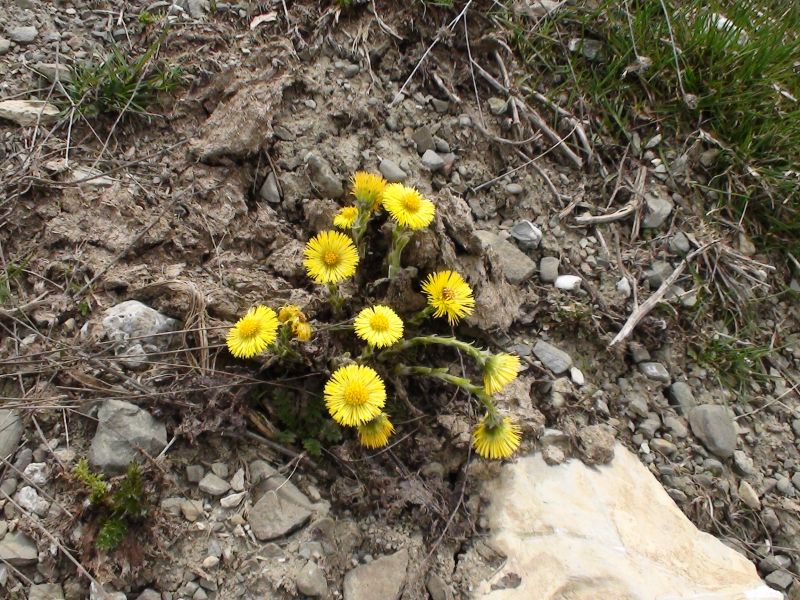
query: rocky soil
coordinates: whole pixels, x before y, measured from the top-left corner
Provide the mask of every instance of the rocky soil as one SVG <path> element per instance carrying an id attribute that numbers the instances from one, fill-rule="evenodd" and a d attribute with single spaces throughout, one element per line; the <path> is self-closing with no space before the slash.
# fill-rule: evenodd
<path id="1" fill-rule="evenodd" d="M 0 255 L 5 273 L 0 314 L 0 596 L 32 600 L 294 598 L 394 599 L 529 598 L 542 548 L 521 559 L 503 541 L 505 493 L 530 464 L 556 478 L 588 465 L 608 483 L 623 469 L 626 485 L 609 484 L 602 504 L 617 518 L 648 520 L 648 505 L 687 545 L 668 546 L 720 566 L 713 574 L 694 565 L 679 575 L 688 588 L 730 599 L 760 585 L 751 563 L 768 586 L 758 598 L 800 597 L 800 444 L 798 303 L 777 291 L 797 283 L 775 257 L 758 254 L 743 231 L 729 240 L 706 222 L 706 209 L 686 185 L 709 159 L 703 148 L 681 149 L 644 143 L 636 171 L 619 178 L 599 139 L 590 140 L 591 156 L 574 134 L 568 153 L 543 134 L 526 144 L 514 143 L 518 106 L 469 66 L 469 56 L 500 82 L 520 76 L 481 3 L 469 7 L 470 53 L 456 12 L 423 5 L 388 7 L 360 3 L 344 12 L 314 3 L 131 3 L 15 1 L 0 5 L 0 179 Z M 427 400 L 400 423 L 390 451 L 369 454 L 348 438 L 313 457 L 278 437 L 274 414 L 258 394 L 275 371 L 234 362 L 224 350 L 224 331 L 252 303 L 297 303 L 318 327 L 326 318 L 325 296 L 304 277 L 301 249 L 345 201 L 349 175 L 359 168 L 414 185 L 438 204 L 435 226 L 414 236 L 404 255 L 409 281 L 444 265 L 460 270 L 474 286 L 479 309 L 460 330 L 460 336 L 523 356 L 526 369 L 502 395 L 503 408 L 521 422 L 525 439 L 517 465 L 487 464 L 469 452 L 470 407 L 444 388 L 418 386 L 407 397 Z M 168 21 L 161 57 L 184 68 L 188 83 L 146 119 L 87 119 L 49 109 L 71 67 L 116 44 L 139 49 Z M 115 482 L 131 460 L 142 462 L 148 515 L 116 551 L 99 552 L 93 543 L 99 524 L 71 470 L 82 457 Z M 730 386 L 725 370 L 698 358 L 697 347 L 712 330 L 735 345 L 735 333 L 714 298 L 761 303 L 736 318 L 772 338 L 770 354 L 758 359 L 769 376 Z M 606 572 L 587 573 L 579 590 L 554 587 L 542 598 L 655 598 L 659 586 L 635 590 Z M 624 340 L 611 344 L 632 313 L 666 283 L 662 300 Z M 576 128 L 568 107 L 539 107 L 549 126 L 565 136 Z M 419 309 L 418 285 L 372 292 Z M 560 506 L 592 494 L 556 484 L 546 500 Z M 292 374 L 295 388 L 318 391 L 327 372 Z M 631 528 L 650 534 L 642 556 L 664 565 L 653 527 Z M 584 566 L 577 560 L 558 568 L 572 581 Z M 659 488 L 629 504 L 623 490 Z M 696 527 L 721 541 L 703 537 L 674 509 L 673 501 Z M 557 514 L 530 527 L 559 527 Z M 161 19 L 155 25 L 140 17 L 144 9 Z M 516 495 L 539 493 L 533 482 Z M 519 513 L 538 515 L 533 503 Z"/>

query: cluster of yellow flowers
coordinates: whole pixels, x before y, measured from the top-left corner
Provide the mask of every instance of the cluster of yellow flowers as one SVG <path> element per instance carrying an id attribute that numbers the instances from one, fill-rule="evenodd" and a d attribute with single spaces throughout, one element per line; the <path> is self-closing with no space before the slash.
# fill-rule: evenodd
<path id="1" fill-rule="evenodd" d="M 491 398 L 516 378 L 521 366 L 518 357 L 504 353 L 494 354 L 480 350 L 453 337 L 419 336 L 404 341 L 404 320 L 389 306 L 379 304 L 361 309 L 352 322 L 355 336 L 367 343 L 367 349 L 357 363 L 349 364 L 334 371 L 324 388 L 324 399 L 329 414 L 340 425 L 356 428 L 361 444 L 372 449 L 386 446 L 395 428 L 384 410 L 387 397 L 385 383 L 376 370 L 362 363 L 377 349 L 384 352 L 398 352 L 413 345 L 437 343 L 466 351 L 483 369 L 483 386 L 475 386 L 466 379 L 452 376 L 443 369 L 395 365 L 394 374 L 419 374 L 435 377 L 462 387 L 477 396 L 488 410 L 473 432 L 473 445 L 480 456 L 493 459 L 507 458 L 520 444 L 520 429 L 507 417 L 500 416 Z M 389 184 L 378 175 L 358 171 L 353 177 L 351 192 L 356 204 L 341 209 L 334 218 L 333 226 L 349 231 L 350 235 L 334 230 L 321 231 L 307 243 L 304 254 L 304 265 L 310 278 L 329 287 L 333 298 L 338 283 L 354 275 L 363 253 L 361 245 L 370 218 L 383 207 L 395 223 L 391 250 L 388 256 L 390 278 L 400 267 L 400 254 L 414 231 L 429 226 L 435 215 L 435 205 L 415 189 L 395 183 Z M 286 341 L 293 336 L 302 342 L 311 339 L 311 325 L 297 306 L 288 305 L 281 308 L 277 316 L 272 309 L 262 306 L 251 308 L 229 332 L 227 342 L 232 355 L 247 358 L 257 355 L 276 342 Z M 446 270 L 429 274 L 420 287 L 427 298 L 427 307 L 418 316 L 445 317 L 451 326 L 474 312 L 475 302 L 471 287 L 456 271 Z M 285 335 L 278 339 L 279 323 L 283 326 Z"/>

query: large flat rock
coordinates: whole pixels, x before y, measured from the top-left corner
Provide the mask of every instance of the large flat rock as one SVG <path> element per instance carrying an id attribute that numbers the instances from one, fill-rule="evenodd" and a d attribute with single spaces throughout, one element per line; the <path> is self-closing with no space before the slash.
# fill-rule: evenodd
<path id="1" fill-rule="evenodd" d="M 781 600 L 782 594 L 771 589 L 759 579 L 754 566 L 743 556 L 710 535 L 699 531 L 680 510 L 645 466 L 623 446 L 616 445 L 614 460 L 608 465 L 590 468 L 575 460 L 556 466 L 548 466 L 538 453 L 503 466 L 500 477 L 486 484 L 485 494 L 491 499 L 486 515 L 491 531 L 489 545 L 508 558 L 504 567 L 490 579 L 481 583 L 474 597 L 486 600 L 565 600 L 654 600 L 658 599 L 749 600 Z M 492 589 L 492 584 L 515 576 L 520 578 L 519 585 L 511 589 Z"/>

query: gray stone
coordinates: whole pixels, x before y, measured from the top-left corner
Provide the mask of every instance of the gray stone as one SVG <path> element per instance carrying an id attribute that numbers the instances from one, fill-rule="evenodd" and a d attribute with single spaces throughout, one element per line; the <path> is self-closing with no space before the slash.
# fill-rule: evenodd
<path id="1" fill-rule="evenodd" d="M 424 167 L 434 172 L 439 170 L 443 168 L 445 164 L 445 160 L 438 154 L 433 150 L 427 150 L 422 156 L 421 161 Z"/>
<path id="2" fill-rule="evenodd" d="M 794 580 L 792 573 L 784 570 L 776 570 L 765 577 L 765 582 L 774 589 L 785 591 L 791 586 Z"/>
<path id="3" fill-rule="evenodd" d="M 31 463 L 27 465 L 23 471 L 24 479 L 32 484 L 41 485 L 47 484 L 49 477 L 50 470 L 47 464 L 43 462 L 36 463 Z"/>
<path id="4" fill-rule="evenodd" d="M 11 458 L 16 451 L 23 433 L 23 424 L 18 412 L 12 409 L 0 409 L 0 457 L 5 458 Z"/>
<path id="5" fill-rule="evenodd" d="M 188 11 L 192 18 L 199 19 L 203 18 L 205 14 L 209 9 L 209 0 L 187 0 L 187 7 Z"/>
<path id="6" fill-rule="evenodd" d="M 188 481 L 192 483 L 199 483 L 202 479 L 205 473 L 204 468 L 200 465 L 186 465 L 186 476 Z"/>
<path id="7" fill-rule="evenodd" d="M 140 458 L 140 449 L 153 457 L 157 456 L 167 444 L 166 428 L 146 411 L 130 403 L 117 400 L 107 400 L 100 408 L 97 415 L 98 425 L 89 454 L 89 461 L 107 474 L 113 475 L 123 473 L 131 462 Z"/>
<path id="8" fill-rule="evenodd" d="M 186 520 L 194 523 L 199 517 L 203 515 L 203 507 L 201 502 L 197 500 L 187 499 L 180 503 L 181 512 Z"/>
<path id="9" fill-rule="evenodd" d="M 89 600 L 126 600 L 128 596 L 123 592 L 118 592 L 110 591 L 100 587 L 93 581 L 90 586 L 90 593 Z"/>
<path id="10" fill-rule="evenodd" d="M 281 202 L 281 197 L 276 178 L 273 172 L 270 172 L 260 189 L 259 193 L 261 198 L 270 203 L 277 204 Z"/>
<path id="11" fill-rule="evenodd" d="M 644 345 L 640 343 L 636 342 L 631 342 L 628 346 L 632 361 L 636 364 L 644 362 L 650 361 L 651 357 L 650 353 Z"/>
<path id="12" fill-rule="evenodd" d="M 714 458 L 706 458 L 703 462 L 703 469 L 715 476 L 720 477 L 724 471 L 724 465 L 718 460 Z"/>
<path id="13" fill-rule="evenodd" d="M 656 381 L 667 383 L 671 382 L 671 376 L 663 364 L 656 362 L 644 362 L 638 364 L 640 372 L 650 379 Z"/>
<path id="14" fill-rule="evenodd" d="M 281 496 L 296 504 L 311 509 L 313 506 L 306 495 L 302 492 L 289 480 L 270 465 L 264 461 L 260 460 L 256 460 L 251 463 L 250 468 L 251 481 L 253 485 L 257 487 L 256 497 L 277 490 Z"/>
<path id="15" fill-rule="evenodd" d="M 135 600 L 162 600 L 162 597 L 160 593 L 152 589 L 145 589 Z"/>
<path id="16" fill-rule="evenodd" d="M 791 479 L 792 484 L 799 490 L 800 490 L 800 471 L 794 473 Z"/>
<path id="17" fill-rule="evenodd" d="M 415 143 L 418 154 L 423 155 L 428 151 L 435 150 L 436 145 L 431 132 L 427 126 L 423 126 L 416 130 L 411 138 Z"/>
<path id="18" fill-rule="evenodd" d="M 53 104 L 39 100 L 5 100 L 0 102 L 0 118 L 8 120 L 25 127 L 34 126 L 38 123 L 45 125 L 52 124 L 56 122 L 60 113 L 58 107 Z"/>
<path id="19" fill-rule="evenodd" d="M 435 146 L 435 149 L 437 152 L 445 154 L 450 152 L 450 146 L 448 142 L 440 137 L 434 136 L 433 138 Z"/>
<path id="20" fill-rule="evenodd" d="M 644 273 L 646 280 L 652 289 L 656 289 L 673 273 L 673 267 L 668 262 L 662 261 L 656 261 L 651 266 L 651 268 Z"/>
<path id="21" fill-rule="evenodd" d="M 684 415 L 688 415 L 689 411 L 693 408 L 697 406 L 692 390 L 688 383 L 680 381 L 676 381 L 668 387 L 667 392 L 670 404 L 677 407 L 680 413 Z"/>
<path id="22" fill-rule="evenodd" d="M 295 579 L 296 586 L 299 592 L 308 596 L 315 597 L 325 597 L 328 593 L 328 587 L 326 579 L 322 570 L 315 562 L 309 560 L 299 573 Z"/>
<path id="23" fill-rule="evenodd" d="M 792 560 L 788 556 L 782 555 L 768 555 L 759 561 L 758 566 L 765 573 L 771 573 L 777 570 L 790 569 Z"/>
<path id="24" fill-rule="evenodd" d="M 705 404 L 694 408 L 689 413 L 689 420 L 692 431 L 709 451 L 722 458 L 730 457 L 736 448 L 737 434 L 733 414 L 726 406 Z"/>
<path id="25" fill-rule="evenodd" d="M 558 275 L 560 260 L 556 257 L 544 257 L 540 259 L 539 268 L 539 279 L 544 283 L 554 283 Z"/>
<path id="26" fill-rule="evenodd" d="M 649 404 L 647 398 L 642 394 L 636 391 L 633 391 L 625 396 L 627 403 L 629 412 L 634 415 L 645 418 L 649 415 Z"/>
<path id="27" fill-rule="evenodd" d="M 223 478 L 227 478 L 229 474 L 229 470 L 226 463 L 216 462 L 211 464 L 211 471 L 219 477 Z"/>
<path id="28" fill-rule="evenodd" d="M 788 477 L 783 476 L 778 479 L 776 486 L 776 489 L 783 495 L 791 498 L 796 495 L 796 491 L 792 483 Z"/>
<path id="29" fill-rule="evenodd" d="M 1 37 L 0 38 L 0 55 L 3 55 L 7 53 L 10 49 L 11 45 L 11 41 L 5 38 Z"/>
<path id="30" fill-rule="evenodd" d="M 566 460 L 566 456 L 563 449 L 556 445 L 553 444 L 544 446 L 541 452 L 544 460 L 548 465 L 555 465 L 563 463 Z"/>
<path id="31" fill-rule="evenodd" d="M 38 561 L 38 550 L 36 545 L 31 538 L 18 531 L 11 533 L 7 533 L 5 537 L 0 541 L 0 558 L 14 566 L 19 567 L 34 564 Z"/>
<path id="32" fill-rule="evenodd" d="M 17 488 L 18 484 L 18 479 L 11 477 L 6 477 L 0 484 L 0 490 L 6 494 L 10 496 L 14 494 Z"/>
<path id="33" fill-rule="evenodd" d="M 160 505 L 161 510 L 168 514 L 175 516 L 179 516 L 181 512 L 181 505 L 185 498 L 177 497 L 169 497 L 161 500 Z"/>
<path id="34" fill-rule="evenodd" d="M 388 159 L 383 159 L 379 165 L 379 170 L 382 176 L 389 182 L 403 182 L 407 177 L 407 173 L 394 162 Z"/>
<path id="35" fill-rule="evenodd" d="M 505 188 L 508 193 L 515 196 L 520 195 L 524 192 L 523 186 L 517 183 L 510 183 Z"/>
<path id="36" fill-rule="evenodd" d="M 738 489 L 738 493 L 739 497 L 745 505 L 754 510 L 761 510 L 761 503 L 757 493 L 751 485 L 746 480 L 741 480 Z"/>
<path id="37" fill-rule="evenodd" d="M 38 34 L 36 27 L 32 26 L 18 26 L 10 28 L 7 32 L 10 39 L 16 43 L 27 44 L 34 41 Z"/>
<path id="38" fill-rule="evenodd" d="M 645 419 L 639 424 L 637 429 L 645 435 L 648 440 L 652 440 L 661 426 L 661 421 L 657 413 L 649 413 Z"/>
<path id="39" fill-rule="evenodd" d="M 315 188 L 321 193 L 322 197 L 334 199 L 341 198 L 344 194 L 344 190 L 341 179 L 335 175 L 329 163 L 323 158 L 310 152 L 306 157 L 306 164 L 308 168 L 311 181 Z"/>
<path id="40" fill-rule="evenodd" d="M 64 594 L 61 584 L 53 583 L 44 583 L 46 584 L 32 585 L 29 592 L 28 600 L 64 600 Z"/>
<path id="41" fill-rule="evenodd" d="M 311 512 L 307 507 L 296 504 L 282 494 L 283 488 L 277 492 L 271 491 L 264 494 L 253 507 L 247 517 L 252 531 L 256 538 L 261 541 L 267 541 L 281 537 L 290 533 L 303 526 L 311 516 Z"/>
<path id="42" fill-rule="evenodd" d="M 66 65 L 62 63 L 49 63 L 39 62 L 33 65 L 33 69 L 40 74 L 46 79 L 51 82 L 69 82 L 72 78 L 72 70 Z"/>
<path id="43" fill-rule="evenodd" d="M 645 194 L 645 200 L 647 208 L 647 213 L 642 222 L 643 228 L 658 228 L 666 221 L 673 209 L 673 204 L 671 200 L 649 194 Z"/>
<path id="44" fill-rule="evenodd" d="M 426 586 L 432 600 L 453 600 L 452 592 L 442 578 L 435 572 L 431 571 L 431 572 L 428 578 Z"/>
<path id="45" fill-rule="evenodd" d="M 408 551 L 403 549 L 394 554 L 376 559 L 368 564 L 358 566 L 347 573 L 344 579 L 344 600 L 397 600 L 405 582 L 408 559 Z"/>
<path id="46" fill-rule="evenodd" d="M 358 74 L 362 70 L 358 64 L 348 64 L 344 67 L 343 72 L 345 78 L 351 78 Z"/>
<path id="47" fill-rule="evenodd" d="M 688 429 L 681 419 L 671 415 L 663 417 L 663 422 L 664 426 L 674 438 L 684 438 L 688 436 Z"/>
<path id="48" fill-rule="evenodd" d="M 512 243 L 507 240 L 501 238 L 492 232 L 479 229 L 476 233 L 484 247 L 490 247 L 496 252 L 502 269 L 508 281 L 513 284 L 518 284 L 523 282 L 530 278 L 537 270 L 537 266 L 535 262 Z"/>
<path id="49" fill-rule="evenodd" d="M 650 448 L 654 451 L 667 456 L 671 456 L 677 452 L 678 450 L 677 446 L 673 443 L 667 440 L 660 438 L 653 438 L 649 443 Z"/>
<path id="50" fill-rule="evenodd" d="M 749 457 L 746 453 L 740 450 L 735 450 L 733 454 L 733 468 L 736 473 L 742 476 L 749 476 L 754 474 L 756 470 L 754 464 L 753 459 Z"/>
<path id="51" fill-rule="evenodd" d="M 612 461 L 614 457 L 615 438 L 612 429 L 606 425 L 590 425 L 578 431 L 579 449 L 582 457 L 585 464 L 589 465 L 600 464 L 606 464 Z"/>
<path id="52" fill-rule="evenodd" d="M 201 491 L 210 495 L 215 496 L 222 495 L 230 489 L 230 484 L 225 480 L 213 473 L 207 473 L 199 483 L 198 486 Z"/>
<path id="53" fill-rule="evenodd" d="M 498 116 L 503 114 L 507 111 L 508 107 L 508 100 L 496 97 L 490 97 L 488 100 L 489 109 L 492 114 Z"/>
<path id="54" fill-rule="evenodd" d="M 679 231 L 669 239 L 669 250 L 675 254 L 682 255 L 688 254 L 691 248 L 689 240 L 685 233 Z"/>
<path id="55" fill-rule="evenodd" d="M 17 491 L 14 498 L 17 503 L 24 509 L 30 513 L 43 517 L 47 515 L 50 507 L 50 502 L 40 497 L 36 489 L 30 486 L 24 486 Z"/>
<path id="56" fill-rule="evenodd" d="M 224 508 L 233 508 L 239 505 L 246 496 L 248 494 L 245 492 L 238 492 L 226 496 L 220 500 L 220 505 Z"/>
<path id="57" fill-rule="evenodd" d="M 556 375 L 566 372 L 572 367 L 573 363 L 571 356 L 562 350 L 551 344 L 542 340 L 538 340 L 532 350 L 534 355 L 550 370 Z"/>
<path id="58" fill-rule="evenodd" d="M 245 488 L 245 476 L 244 469 L 240 468 L 234 474 L 230 481 L 231 487 L 234 491 L 238 492 L 242 492 Z"/>
<path id="59" fill-rule="evenodd" d="M 534 249 L 538 247 L 543 237 L 541 230 L 528 220 L 522 220 L 514 225 L 510 231 L 511 236 L 515 239 L 520 247 L 526 250 Z"/>
<path id="60" fill-rule="evenodd" d="M 108 339 L 116 342 L 115 351 L 119 354 L 131 356 L 143 355 L 151 346 L 153 350 L 167 350 L 176 336 L 166 334 L 175 330 L 178 324 L 176 320 L 168 317 L 146 305 L 138 301 L 130 300 L 118 304 L 105 311 L 101 323 L 103 329 Z"/>

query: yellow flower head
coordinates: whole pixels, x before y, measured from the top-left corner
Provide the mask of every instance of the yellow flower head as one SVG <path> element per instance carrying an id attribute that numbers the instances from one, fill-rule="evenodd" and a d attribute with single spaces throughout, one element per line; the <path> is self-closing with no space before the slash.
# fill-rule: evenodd
<path id="1" fill-rule="evenodd" d="M 392 309 L 386 306 L 378 305 L 373 307 L 365 308 L 359 313 L 354 322 L 355 334 L 370 345 L 380 348 L 392 345 L 403 336 L 403 321 Z"/>
<path id="2" fill-rule="evenodd" d="M 472 289 L 459 274 L 453 271 L 441 271 L 430 275 L 422 285 L 422 289 L 428 297 L 428 304 L 435 309 L 434 316 L 441 317 L 446 315 L 450 324 L 455 324 L 462 318 L 468 316 L 473 312 L 475 305 Z"/>
<path id="3" fill-rule="evenodd" d="M 337 369 L 325 385 L 324 394 L 327 408 L 332 418 L 337 422 L 346 426 L 356 426 L 363 425 L 377 416 L 385 404 L 386 396 L 384 382 L 372 368 L 365 366 L 352 364 Z"/>
<path id="4" fill-rule="evenodd" d="M 318 283 L 336 283 L 353 275 L 358 263 L 358 253 L 351 239 L 342 233 L 334 231 L 323 231 L 308 242 L 304 252 L 305 256 L 304 265 L 310 277 Z"/>
<path id="5" fill-rule="evenodd" d="M 387 183 L 382 176 L 362 171 L 358 171 L 352 176 L 352 183 L 351 192 L 362 206 L 369 207 L 374 211 L 380 208 L 383 198 L 383 193 Z"/>
<path id="6" fill-rule="evenodd" d="M 227 345 L 231 353 L 238 358 L 249 358 L 261 353 L 264 349 L 275 341 L 277 334 L 277 328 L 278 324 L 275 313 L 272 309 L 260 305 L 251 308 L 229 331 L 227 337 Z"/>
<path id="7" fill-rule="evenodd" d="M 508 384 L 516 378 L 521 366 L 520 358 L 515 355 L 500 353 L 495 355 L 492 355 L 485 361 L 483 379 L 485 392 L 490 395 L 499 392 Z"/>
<path id="8" fill-rule="evenodd" d="M 435 212 L 435 206 L 431 201 L 424 198 L 416 189 L 407 187 L 397 183 L 386 185 L 383 195 L 383 204 L 392 217 L 399 225 L 414 230 L 425 228 L 432 222 Z"/>
<path id="9" fill-rule="evenodd" d="M 302 342 L 306 342 L 311 339 L 312 331 L 312 326 L 306 321 L 297 319 L 292 322 L 292 331 L 295 336 L 298 340 Z"/>
<path id="10" fill-rule="evenodd" d="M 473 446 L 481 457 L 489 459 L 501 459 L 510 457 L 520 444 L 520 428 L 507 417 L 503 417 L 502 420 L 486 415 L 477 426 L 473 433 Z"/>
<path id="11" fill-rule="evenodd" d="M 352 227 L 358 216 L 359 211 L 357 207 L 353 206 L 348 206 L 341 209 L 334 218 L 333 223 L 335 227 L 342 229 L 348 229 Z"/>
<path id="12" fill-rule="evenodd" d="M 394 427 L 385 412 L 381 412 L 374 418 L 370 421 L 358 427 L 359 442 L 364 446 L 372 449 L 383 447 L 387 445 L 389 436 L 394 432 Z"/>
<path id="13" fill-rule="evenodd" d="M 300 316 L 303 316 L 303 314 L 298 306 L 292 304 L 288 304 L 280 308 L 278 312 L 278 321 L 282 323 L 289 322 Z"/>

